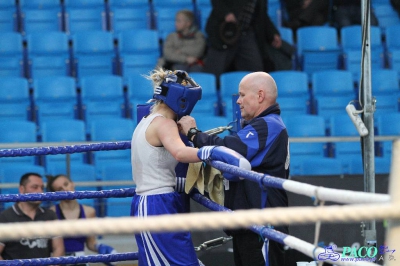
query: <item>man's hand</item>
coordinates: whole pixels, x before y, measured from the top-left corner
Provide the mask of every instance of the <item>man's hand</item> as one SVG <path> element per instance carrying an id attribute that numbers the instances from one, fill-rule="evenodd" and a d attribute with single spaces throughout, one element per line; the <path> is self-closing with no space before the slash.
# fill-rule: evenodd
<path id="1" fill-rule="evenodd" d="M 194 118 L 190 116 L 183 116 L 178 122 L 178 127 L 180 131 L 180 133 L 186 136 L 187 135 L 190 128 L 197 127 L 196 122 Z"/>

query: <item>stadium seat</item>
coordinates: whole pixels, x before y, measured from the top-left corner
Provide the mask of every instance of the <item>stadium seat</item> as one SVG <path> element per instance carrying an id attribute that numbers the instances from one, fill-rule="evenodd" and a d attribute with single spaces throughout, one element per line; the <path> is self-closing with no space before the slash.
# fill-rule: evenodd
<path id="1" fill-rule="evenodd" d="M 134 129 L 134 125 L 133 121 L 129 119 L 119 118 L 106 118 L 101 120 L 96 120 L 91 123 L 90 133 L 92 141 L 101 142 L 129 141 L 131 140 Z M 99 172 L 101 166 L 107 164 L 111 164 L 115 162 L 130 162 L 130 150 L 115 150 L 113 151 L 98 151 L 94 152 L 93 156 L 93 160 L 97 170 Z"/>
<path id="2" fill-rule="evenodd" d="M 15 120 L 32 120 L 31 103 L 29 93 L 29 89 L 28 82 L 26 79 L 19 77 L 0 77 L 0 121 Z"/>
<path id="3" fill-rule="evenodd" d="M 385 29 L 389 26 L 393 25 L 398 24 L 400 23 L 400 19 L 398 14 L 390 3 L 386 3 L 388 4 L 379 4 L 373 5 L 373 11 L 378 20 L 378 24 L 381 28 L 384 34 L 385 34 Z"/>
<path id="4" fill-rule="evenodd" d="M 374 71 L 371 77 L 372 85 L 372 90 L 373 94 L 376 98 L 376 108 L 375 115 L 378 115 L 386 113 L 399 112 L 400 91 L 398 75 L 395 70 L 385 69 Z"/>
<path id="5" fill-rule="evenodd" d="M 281 71 L 276 71 L 268 73 L 274 78 L 276 83 L 278 91 L 278 98 L 277 100 L 281 108 L 281 112 L 284 116 L 288 115 L 297 114 L 308 114 L 311 112 L 310 105 L 310 94 L 308 86 L 308 77 L 306 73 L 301 71 L 283 70 Z M 293 84 L 297 84 L 294 87 Z"/>
<path id="6" fill-rule="evenodd" d="M 34 122 L 28 121 L 12 120 L 10 119 L 6 121 L 0 121 L 0 143 L 33 143 L 37 141 L 36 126 Z M 0 158 L 0 166 L 11 165 L 16 165 L 20 164 L 33 165 L 35 164 L 36 160 L 35 156 L 25 156 L 21 157 L 4 157 Z"/>
<path id="7" fill-rule="evenodd" d="M 109 15 L 110 21 L 110 30 L 115 33 L 126 30 L 141 29 L 151 29 L 151 14 L 150 5 L 148 0 L 109 0 L 109 5 L 110 11 Z"/>
<path id="8" fill-rule="evenodd" d="M 312 158 L 305 158 L 298 160 L 295 158 L 291 161 L 290 170 L 290 174 L 293 176 L 314 176 L 319 175 L 317 176 L 328 175 L 342 175 L 343 173 L 342 161 L 334 158 L 318 157 L 314 157 Z"/>
<path id="9" fill-rule="evenodd" d="M 193 72 L 189 73 L 190 77 L 199 84 L 202 88 L 202 94 L 201 99 L 196 104 L 192 112 L 193 113 L 201 115 L 212 116 L 219 115 L 218 95 L 216 85 L 216 79 L 215 75 L 210 73 Z"/>
<path id="10" fill-rule="evenodd" d="M 8 76 L 23 77 L 25 73 L 24 74 L 23 51 L 23 43 L 22 38 L 20 33 L 14 32 L 0 32 L 0 76 Z"/>
<path id="11" fill-rule="evenodd" d="M 86 141 L 85 123 L 81 120 L 69 119 L 65 118 L 63 119 L 56 119 L 43 122 L 41 126 L 42 138 L 42 142 L 82 142 Z M 44 157 L 46 168 L 48 171 L 50 168 L 55 169 L 65 169 L 67 158 L 72 163 L 84 163 L 87 159 L 85 160 L 85 153 L 73 153 L 68 155 L 61 154 L 53 155 L 48 155 Z"/>
<path id="12" fill-rule="evenodd" d="M 325 122 L 324 118 L 319 116 L 313 115 L 292 115 L 284 118 L 283 120 L 287 128 L 288 133 L 290 137 L 325 137 Z M 326 143 L 315 142 L 311 143 L 290 143 L 290 153 L 293 160 L 297 157 L 301 158 L 310 157 L 324 157 L 326 153 L 327 147 Z"/>
<path id="13" fill-rule="evenodd" d="M 17 9 L 16 7 L 15 0 L 6 0 L 4 1 L 0 1 L 0 32 L 4 32 L 17 31 L 18 29 Z"/>
<path id="14" fill-rule="evenodd" d="M 293 30 L 291 28 L 283 27 L 279 27 L 278 29 L 281 36 L 282 40 L 284 40 L 290 44 L 294 45 L 295 43 L 293 37 Z"/>
<path id="15" fill-rule="evenodd" d="M 127 162 L 116 162 L 109 164 L 102 165 L 100 168 L 100 175 L 99 175 L 102 181 L 126 181 L 130 183 L 133 182 L 132 171 L 132 166 L 130 161 L 125 161 Z M 107 185 L 102 187 L 103 190 L 116 189 L 124 188 L 128 188 L 132 187 L 132 184 L 121 184 L 119 185 Z"/>
<path id="16" fill-rule="evenodd" d="M 131 75 L 127 80 L 127 88 L 130 112 L 135 125 L 137 124 L 137 104 L 144 104 L 153 97 L 153 86 L 151 81 L 143 77 L 139 74 Z"/>
<path id="17" fill-rule="evenodd" d="M 232 95 L 237 94 L 238 94 L 239 83 L 243 77 L 252 72 L 244 71 L 235 71 L 231 72 L 226 72 L 220 75 L 220 94 L 222 103 L 224 108 L 223 112 L 224 116 L 231 117 L 233 111 L 232 100 Z"/>
<path id="18" fill-rule="evenodd" d="M 267 9 L 268 15 L 269 17 L 276 27 L 280 27 L 282 24 L 282 18 L 281 13 L 282 15 L 282 10 L 281 1 L 279 0 L 271 0 L 267 1 Z"/>
<path id="19" fill-rule="evenodd" d="M 302 71 L 304 71 L 310 75 L 316 71 L 332 69 L 339 69 L 339 57 L 341 50 L 338 41 L 337 31 L 334 27 L 326 26 L 309 26 L 305 27 L 302 27 L 297 30 L 297 55 Z"/>
<path id="20" fill-rule="evenodd" d="M 80 78 L 81 99 L 84 119 L 86 121 L 89 131 L 90 127 L 90 124 L 95 120 L 106 118 L 122 118 L 125 114 L 125 101 L 123 93 L 123 88 L 122 79 L 120 76 L 112 75 L 101 75 L 96 76 L 91 76 Z"/>
<path id="21" fill-rule="evenodd" d="M 105 216 L 110 217 L 123 217 L 130 216 L 132 197 L 127 197 L 125 198 L 107 198 L 106 200 L 107 204 L 106 209 L 107 210 Z"/>
<path id="22" fill-rule="evenodd" d="M 26 38 L 27 47 L 28 74 L 30 79 L 47 76 L 66 76 L 71 74 L 70 54 L 69 49 L 68 37 L 65 33 L 50 31 L 51 32 L 33 33 L 28 34 Z"/>
<path id="23" fill-rule="evenodd" d="M 34 101 L 36 109 L 36 120 L 39 125 L 43 122 L 48 120 L 69 119 L 78 118 L 77 108 L 78 106 L 77 93 L 75 85 L 75 81 L 72 77 L 60 76 L 51 76 L 47 77 L 35 78 L 33 82 Z"/>
<path id="24" fill-rule="evenodd" d="M 400 24 L 398 24 L 387 27 L 385 32 L 386 42 L 385 40 L 386 45 L 387 53 L 388 64 L 389 68 L 397 71 L 399 79 L 400 79 L 400 35 L 398 34 L 400 31 Z"/>
<path id="25" fill-rule="evenodd" d="M 112 33 L 103 31 L 87 31 L 83 32 L 77 32 L 72 36 L 72 40 L 74 64 L 73 64 L 75 71 L 74 76 L 79 78 L 84 76 L 97 75 L 109 75 L 114 74 L 115 62 L 114 40 L 113 39 Z"/>
<path id="26" fill-rule="evenodd" d="M 64 0 L 64 14 L 65 32 L 73 34 L 82 31 L 96 31 L 107 30 L 106 15 L 105 8 L 105 4 L 104 0 Z"/>
<path id="27" fill-rule="evenodd" d="M 38 165 L 26 164 L 2 164 L 0 167 L 0 179 L 2 184 L 13 184 L 17 187 L 13 188 L 1 188 L 1 194 L 15 194 L 19 193 L 19 188 L 18 190 L 20 179 L 24 174 L 29 173 L 36 173 L 42 176 L 45 183 L 46 181 L 45 176 L 46 172 L 44 167 Z M 6 204 L 5 202 L 4 207 L 7 207 L 15 204 L 11 202 Z"/>
<path id="28" fill-rule="evenodd" d="M 377 117 L 377 135 L 382 136 L 400 136 L 400 123 L 398 123 L 398 122 L 400 118 L 400 113 L 389 113 L 385 114 L 381 114 L 381 115 Z M 392 141 L 385 141 L 380 143 L 380 149 L 381 157 L 385 158 L 389 163 L 392 157 Z"/>
<path id="29" fill-rule="evenodd" d="M 324 117 L 327 124 L 330 117 L 335 114 L 346 113 L 345 108 L 348 103 L 356 98 L 352 74 L 350 71 L 340 70 L 326 70 L 324 71 L 317 71 L 312 74 L 312 91 L 314 112 L 319 115 Z"/>
<path id="30" fill-rule="evenodd" d="M 21 30 L 22 34 L 26 35 L 28 33 L 39 32 L 58 31 L 62 31 L 62 20 L 61 5 L 58 9 L 30 10 L 32 9 L 21 11 Z"/>
<path id="31" fill-rule="evenodd" d="M 205 36 L 207 35 L 205 31 L 207 20 L 208 22 L 208 18 L 212 10 L 212 7 L 210 3 L 210 6 L 205 6 L 197 4 L 196 13 L 199 19 L 199 27 Z M 198 1 L 196 1 L 196 3 L 200 2 Z"/>
<path id="32" fill-rule="evenodd" d="M 193 114 L 194 118 L 195 118 L 197 127 L 203 131 L 207 131 L 219 127 L 229 126 L 233 126 L 234 121 L 233 120 L 223 116 L 204 116 Z M 231 134 L 229 130 L 226 130 L 218 134 L 219 137 L 224 137 Z"/>
<path id="33" fill-rule="evenodd" d="M 148 74 L 156 66 L 158 58 L 160 57 L 160 46 L 157 31 L 145 29 L 133 30 L 122 31 L 117 35 L 118 41 L 118 51 L 120 74 L 124 77 L 125 81 L 130 75 L 141 74 Z"/>
<path id="34" fill-rule="evenodd" d="M 359 25 L 353 25 L 351 26 L 345 26 L 340 29 L 341 40 L 341 44 L 343 49 L 343 58 L 344 68 L 352 73 L 354 82 L 359 82 L 361 65 L 362 53 L 362 27 Z M 384 68 L 384 48 L 381 39 L 381 29 L 377 26 L 370 26 L 370 38 L 371 60 L 371 68 L 376 69 L 380 69 Z"/>

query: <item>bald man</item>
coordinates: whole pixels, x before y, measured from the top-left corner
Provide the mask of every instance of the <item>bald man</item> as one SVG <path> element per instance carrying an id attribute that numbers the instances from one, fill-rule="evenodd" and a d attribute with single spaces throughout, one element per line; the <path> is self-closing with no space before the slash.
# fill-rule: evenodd
<path id="1" fill-rule="evenodd" d="M 252 170 L 258 172 L 281 178 L 287 179 L 289 175 L 289 153 L 288 134 L 285 126 L 280 116 L 280 109 L 276 100 L 278 95 L 276 84 L 272 77 L 264 72 L 255 72 L 244 76 L 239 85 L 239 97 L 237 101 L 243 120 L 242 128 L 235 134 L 221 138 L 215 135 L 209 135 L 198 130 L 194 118 L 189 116 L 182 117 L 178 123 L 182 134 L 186 134 L 196 147 L 202 147 L 208 145 L 214 145 L 225 146 L 238 152 L 251 162 Z M 244 209 L 274 207 L 288 207 L 288 202 L 286 191 L 269 187 L 264 193 L 257 183 L 247 180 L 236 182 L 225 182 L 225 207 L 235 210 Z M 250 230 L 243 229 L 225 231 L 233 237 L 234 260 L 236 266 L 246 266 L 265 265 L 262 249 L 264 243 L 261 237 Z M 285 266 L 284 251 L 282 245 L 271 240 L 269 244 L 269 266 Z M 287 234 L 288 228 L 283 226 L 273 228 Z"/>

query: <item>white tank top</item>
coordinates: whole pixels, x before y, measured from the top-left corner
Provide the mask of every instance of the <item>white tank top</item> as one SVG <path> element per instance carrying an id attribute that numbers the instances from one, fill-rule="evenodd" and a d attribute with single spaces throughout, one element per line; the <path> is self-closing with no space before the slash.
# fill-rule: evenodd
<path id="1" fill-rule="evenodd" d="M 137 126 L 133 134 L 131 144 L 131 158 L 133 177 L 136 184 L 136 194 L 159 194 L 158 191 L 162 193 L 168 192 L 172 192 L 173 188 L 176 184 L 175 172 L 175 168 L 178 162 L 164 147 L 156 147 L 147 142 L 145 134 L 148 127 L 155 117 L 161 116 L 163 115 L 155 113 L 143 118 Z"/>

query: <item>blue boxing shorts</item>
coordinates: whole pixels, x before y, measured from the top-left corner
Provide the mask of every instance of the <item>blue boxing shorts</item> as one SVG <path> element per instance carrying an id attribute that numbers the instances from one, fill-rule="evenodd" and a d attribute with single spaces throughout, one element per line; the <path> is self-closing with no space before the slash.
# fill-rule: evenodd
<path id="1" fill-rule="evenodd" d="M 153 233 L 146 231 L 139 234 L 135 234 L 135 238 L 138 246 L 139 253 L 139 257 L 138 261 L 140 266 L 178 265 L 187 266 L 198 266 L 199 262 L 196 255 L 192 241 L 190 232 L 179 232 L 157 233 Z M 131 216 L 147 218 L 145 217 L 153 215 L 171 214 L 184 213 L 184 207 L 181 201 L 181 196 L 176 192 L 170 192 L 170 193 L 150 195 L 134 195 L 131 208 Z"/>

